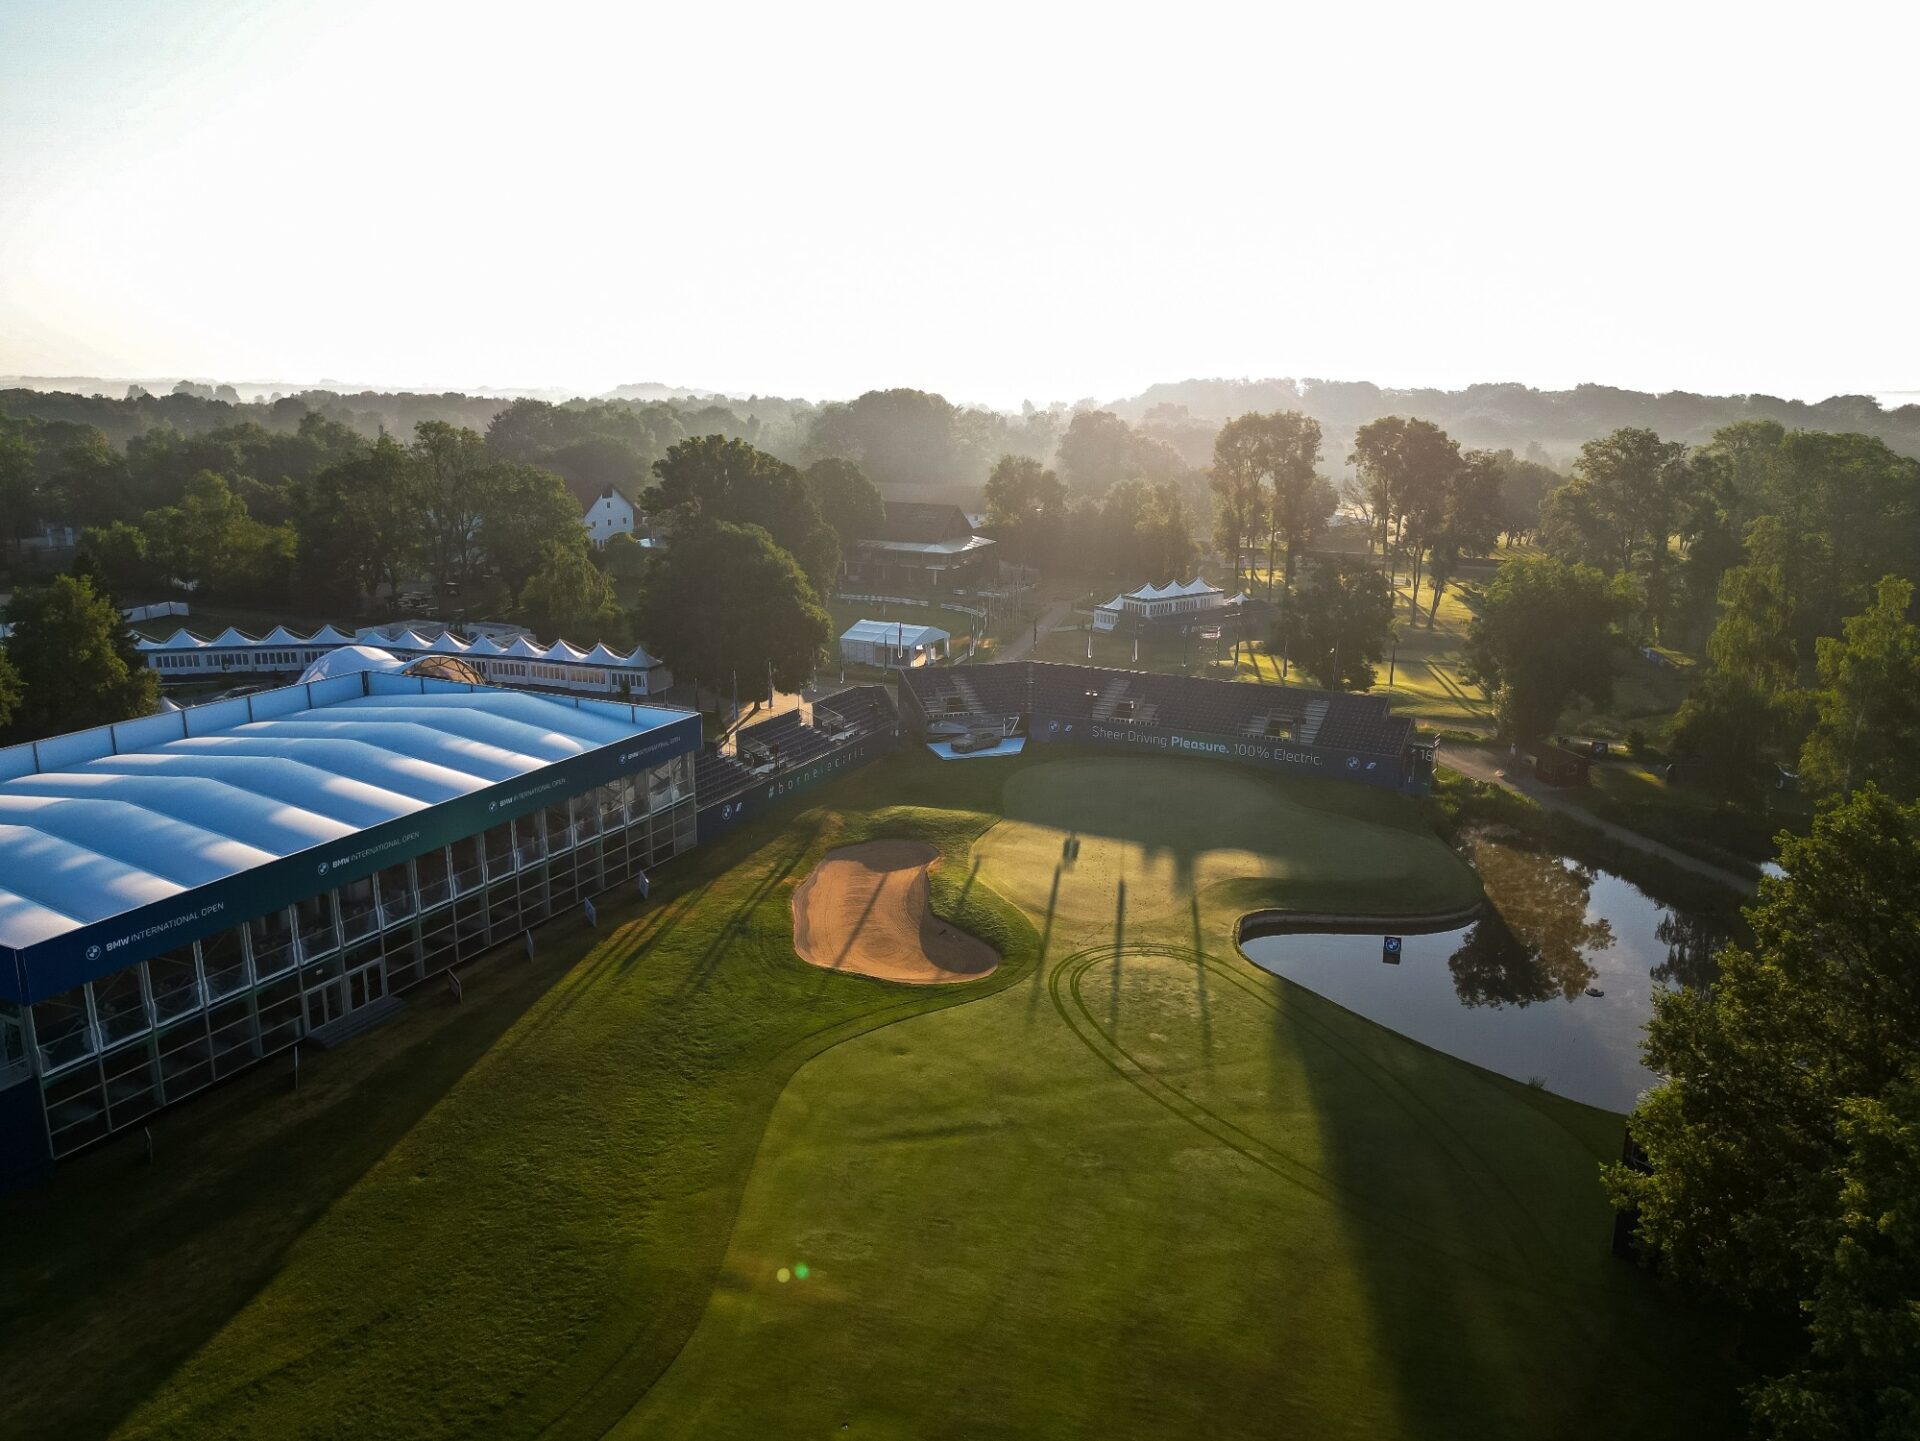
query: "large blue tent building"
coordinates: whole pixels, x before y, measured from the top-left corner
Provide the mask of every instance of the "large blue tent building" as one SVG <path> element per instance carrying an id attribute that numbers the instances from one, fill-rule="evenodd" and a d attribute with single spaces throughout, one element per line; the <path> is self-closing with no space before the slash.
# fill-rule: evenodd
<path id="1" fill-rule="evenodd" d="M 669 708 L 496 690 L 414 675 L 364 672 L 181 710 L 0 751 L 0 1184 L 16 1181 L 308 1036 L 351 1023 L 356 1014 L 693 845 L 699 716 Z"/>

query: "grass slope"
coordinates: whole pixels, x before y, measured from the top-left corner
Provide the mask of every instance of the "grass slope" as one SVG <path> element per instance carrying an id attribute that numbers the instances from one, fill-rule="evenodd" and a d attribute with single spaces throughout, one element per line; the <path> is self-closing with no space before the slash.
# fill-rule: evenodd
<path id="1" fill-rule="evenodd" d="M 1097 759 L 1040 764 L 1011 776 L 1004 821 L 974 849 L 981 876 L 1034 911 L 1047 935 L 1045 961 L 1025 982 L 971 1005 L 853 1040 L 807 1065 L 776 1107 L 712 1302 L 685 1353 L 615 1435 L 940 1437 L 1131 1436 L 1595 1437 L 1717 1434 L 1728 1420 L 1700 1317 L 1677 1314 L 1644 1276 L 1611 1260 L 1595 1170 L 1619 1148 L 1619 1119 L 1507 1081 L 1405 1041 L 1240 961 L 1227 938 L 1238 883 L 1213 876 L 1252 861 L 1277 900 L 1310 908 L 1356 902 L 1355 875 L 1382 911 L 1415 911 L 1471 898 L 1474 878 L 1412 824 L 1400 799 L 1347 787 L 1274 784 L 1205 762 Z"/>
<path id="2" fill-rule="evenodd" d="M 1397 796 L 1280 780 L 1214 764 L 1127 757 L 952 765 L 907 752 L 668 870 L 655 901 L 547 988 L 539 968 L 496 961 L 458 1010 L 426 997 L 410 1018 L 321 1062 L 289 1106 L 314 1106 L 320 1133 L 281 1122 L 252 1134 L 236 1087 L 170 1122 L 235 1128 L 171 1141 L 143 1225 L 122 1221 L 103 1152 L 6 1220 L 38 1242 L 31 1288 L 0 1306 L 0 1337 L 16 1387 L 0 1388 L 0 1430 L 165 1436 L 1184 1435 L 1550 1436 L 1704 1434 L 1724 1420 L 1705 1328 L 1608 1258 L 1594 1166 L 1618 1146 L 1618 1119 L 1513 1085 L 1415 1046 L 1256 971 L 1232 954 L 1226 927 L 1248 902 L 1416 911 L 1472 895 L 1477 883 Z M 816 972 L 792 957 L 788 896 L 825 848 L 881 834 L 926 837 L 947 857 L 933 877 L 935 908 L 995 943 L 1008 963 L 981 983 L 936 992 Z M 584 938 L 563 927 L 544 936 L 549 955 Z"/>

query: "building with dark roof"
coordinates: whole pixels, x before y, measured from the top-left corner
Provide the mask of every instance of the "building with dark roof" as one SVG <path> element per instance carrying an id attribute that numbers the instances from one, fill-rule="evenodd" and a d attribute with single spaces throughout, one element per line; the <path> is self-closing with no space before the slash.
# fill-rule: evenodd
<path id="1" fill-rule="evenodd" d="M 883 522 L 874 536 L 857 538 L 844 560 L 846 579 L 850 584 L 940 589 L 979 583 L 991 573 L 995 542 L 975 533 L 964 511 L 958 505 L 885 501 Z"/>
<path id="2" fill-rule="evenodd" d="M 694 755 L 702 739 L 699 716 L 674 709 L 506 691 L 387 671 L 366 670 L 0 750 L 0 1185 L 22 1177 L 305 1038 L 356 1024 L 395 993 L 525 932 L 546 918 L 695 844 Z"/>

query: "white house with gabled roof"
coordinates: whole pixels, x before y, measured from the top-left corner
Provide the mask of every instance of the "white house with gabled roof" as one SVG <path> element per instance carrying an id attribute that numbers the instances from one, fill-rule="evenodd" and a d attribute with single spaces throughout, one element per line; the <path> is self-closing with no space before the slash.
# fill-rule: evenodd
<path id="1" fill-rule="evenodd" d="M 636 509 L 631 499 L 616 487 L 608 485 L 586 509 L 582 518 L 589 540 L 595 548 L 601 548 L 616 534 L 633 534 L 636 515 Z"/>

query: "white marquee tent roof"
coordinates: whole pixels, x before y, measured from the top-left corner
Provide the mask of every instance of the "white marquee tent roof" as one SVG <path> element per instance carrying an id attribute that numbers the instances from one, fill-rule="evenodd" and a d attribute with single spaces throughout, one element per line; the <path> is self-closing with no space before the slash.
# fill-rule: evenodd
<path id="1" fill-rule="evenodd" d="M 680 718 L 676 712 L 642 706 L 620 716 L 525 692 L 459 689 L 356 696 L 256 721 L 244 720 L 153 744 L 61 763 L 0 781 L 0 946 L 22 949 L 80 927 L 625 739 Z"/>
<path id="2" fill-rule="evenodd" d="M 902 647 L 913 647 L 951 640 L 950 632 L 931 626 L 908 625 L 897 622 L 869 620 L 864 619 L 854 623 L 840 638 L 843 642 L 870 643 Z"/>

